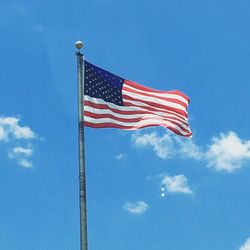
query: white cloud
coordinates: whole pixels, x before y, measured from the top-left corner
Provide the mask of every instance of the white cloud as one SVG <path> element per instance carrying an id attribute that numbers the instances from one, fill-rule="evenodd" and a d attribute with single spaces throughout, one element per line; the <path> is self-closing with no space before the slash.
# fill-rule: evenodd
<path id="1" fill-rule="evenodd" d="M 209 148 L 205 155 L 208 162 L 208 166 L 213 167 L 215 170 L 220 171 L 232 172 L 242 167 L 245 161 L 250 159 L 250 140 L 246 141 L 240 139 L 235 132 L 230 131 L 228 134 L 221 133 L 219 137 L 212 138 L 212 143 Z"/>
<path id="2" fill-rule="evenodd" d="M 29 127 L 25 126 L 20 126 L 19 123 L 19 119 L 15 117 L 0 117 L 0 140 L 4 140 L 5 141 L 11 139 L 31 139 L 35 137 L 35 134 Z"/>
<path id="3" fill-rule="evenodd" d="M 18 163 L 17 164 L 25 168 L 30 168 L 33 166 L 32 162 L 27 158 L 30 158 L 33 154 L 34 150 L 33 146 L 30 142 L 30 140 L 34 139 L 36 137 L 35 134 L 30 127 L 26 126 L 23 126 L 19 125 L 20 121 L 18 118 L 14 117 L 0 117 L 0 142 L 4 143 L 8 145 L 12 148 L 8 154 L 9 158 L 14 160 Z M 24 147 L 20 146 L 24 141 L 28 142 L 28 146 Z M 16 144 L 20 144 L 17 147 Z"/>
<path id="4" fill-rule="evenodd" d="M 218 136 L 212 137 L 212 142 L 207 148 L 202 150 L 199 146 L 195 144 L 193 140 L 189 138 L 182 138 L 175 136 L 173 136 L 167 133 L 161 136 L 154 132 L 144 134 L 136 133 L 132 135 L 132 141 L 136 147 L 143 148 L 152 147 L 156 155 L 162 159 L 167 159 L 172 158 L 177 156 L 181 158 L 186 158 L 204 162 L 208 167 L 212 168 L 217 171 L 222 171 L 231 173 L 238 169 L 242 168 L 245 164 L 247 160 L 250 161 L 250 140 L 246 140 L 240 139 L 236 133 L 231 131 L 226 134 L 222 133 Z"/>
<path id="5" fill-rule="evenodd" d="M 145 148 L 149 146 L 153 147 L 153 149 L 156 155 L 161 158 L 164 159 L 172 158 L 174 153 L 173 148 L 173 142 L 169 134 L 165 134 L 162 136 L 158 136 L 157 132 L 151 132 L 153 133 L 145 134 L 141 135 L 140 133 L 136 133 L 132 135 L 132 141 L 135 145 L 136 147 L 141 148 Z"/>
<path id="6" fill-rule="evenodd" d="M 132 141 L 136 147 L 141 148 L 152 147 L 154 152 L 159 158 L 164 159 L 169 159 L 174 157 L 178 155 L 183 158 L 187 158 L 196 159 L 196 160 L 201 159 L 202 155 L 202 153 L 197 145 L 193 142 L 191 138 L 182 138 L 175 136 L 174 136 L 169 133 L 168 132 L 163 135 L 162 136 L 155 132 L 150 132 L 152 133 L 144 134 L 136 133 L 132 135 Z"/>
<path id="7" fill-rule="evenodd" d="M 17 155 L 23 155 L 27 157 L 30 157 L 33 153 L 33 149 L 31 146 L 27 148 L 20 147 L 16 147 L 13 149 L 13 153 Z"/>
<path id="8" fill-rule="evenodd" d="M 33 147 L 30 143 L 27 148 L 19 147 L 14 147 L 8 155 L 10 159 L 15 159 L 19 165 L 25 168 L 31 168 L 33 165 L 31 161 L 27 160 L 27 158 L 31 157 L 33 154 Z"/>
<path id="9" fill-rule="evenodd" d="M 248 238 L 245 243 L 241 246 L 239 250 L 250 250 L 250 238 Z"/>
<path id="10" fill-rule="evenodd" d="M 20 159 L 17 161 L 18 165 L 19 165 L 25 168 L 32 168 L 33 167 L 33 163 L 32 162 L 28 160 L 23 158 L 24 159 Z"/>
<path id="11" fill-rule="evenodd" d="M 126 202 L 124 206 L 123 207 L 125 210 L 132 214 L 136 215 L 140 215 L 146 212 L 146 211 L 149 207 L 148 204 L 147 204 L 143 201 L 139 201 L 134 203 L 130 202 Z"/>
<path id="12" fill-rule="evenodd" d="M 8 155 L 10 159 L 18 158 L 23 157 L 31 157 L 33 153 L 33 148 L 32 144 L 29 143 L 27 147 L 26 148 L 22 147 L 16 147 L 12 148 Z"/>
<path id="13" fill-rule="evenodd" d="M 0 141 L 4 141 L 3 140 L 5 141 L 7 138 L 7 134 L 4 128 L 2 127 L 0 127 Z"/>
<path id="14" fill-rule="evenodd" d="M 169 193 L 181 193 L 190 195 L 194 193 L 188 185 L 188 182 L 187 178 L 183 175 L 179 175 L 171 176 L 165 175 L 163 178 L 161 183 L 162 187 L 161 190 L 163 195 L 165 190 Z"/>
<path id="15" fill-rule="evenodd" d="M 181 139 L 177 137 L 175 137 L 175 142 L 177 143 L 178 153 L 180 155 L 184 158 L 188 158 L 197 160 L 201 160 L 203 156 L 203 154 L 198 146 L 193 142 L 191 138 L 187 138 Z"/>
<path id="16" fill-rule="evenodd" d="M 122 153 L 115 156 L 116 161 L 117 160 L 123 160 L 126 156 L 126 154 L 124 153 Z"/>

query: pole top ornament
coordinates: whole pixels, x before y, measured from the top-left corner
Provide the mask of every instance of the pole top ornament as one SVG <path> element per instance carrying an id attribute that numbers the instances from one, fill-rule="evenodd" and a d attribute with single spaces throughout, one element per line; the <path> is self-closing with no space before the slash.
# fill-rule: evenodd
<path id="1" fill-rule="evenodd" d="M 80 50 L 82 47 L 83 49 L 83 42 L 82 41 L 78 41 L 75 43 L 75 47 Z"/>

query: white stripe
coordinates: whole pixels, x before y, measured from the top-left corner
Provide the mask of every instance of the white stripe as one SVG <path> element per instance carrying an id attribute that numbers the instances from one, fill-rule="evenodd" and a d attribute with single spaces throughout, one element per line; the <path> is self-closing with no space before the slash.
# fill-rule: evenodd
<path id="1" fill-rule="evenodd" d="M 102 99 L 98 98 L 91 97 L 87 95 L 85 95 L 84 98 L 85 100 L 93 103 L 98 104 L 108 105 L 110 108 L 126 112 L 127 111 L 143 111 L 150 112 L 163 116 L 170 114 L 171 114 L 177 118 L 181 119 L 185 122 L 187 122 L 187 118 L 184 116 L 178 113 L 179 116 L 175 116 L 176 112 L 172 111 L 166 111 L 166 110 L 154 107 L 153 108 L 158 111 L 150 111 L 146 109 L 143 108 L 143 106 L 146 107 L 151 107 L 152 109 L 152 106 L 142 103 L 140 103 L 124 99 L 124 101 L 127 101 L 132 104 L 140 106 L 141 107 L 126 106 L 122 106 L 116 105 L 112 103 L 107 102 Z M 86 105 L 85 106 L 86 108 Z"/>
<path id="2" fill-rule="evenodd" d="M 172 115 L 172 119 L 171 117 L 165 117 L 153 114 L 119 114 L 112 111 L 108 109 L 97 109 L 89 106 L 85 106 L 84 110 L 89 112 L 93 114 L 98 114 L 102 115 L 109 114 L 115 117 L 125 119 L 133 119 L 140 118 L 144 120 L 149 119 L 156 119 L 164 121 L 170 121 L 178 123 L 179 125 L 188 130 L 189 130 L 189 127 L 181 122 L 181 121 L 176 120 Z M 92 118 L 95 119 L 102 119 L 100 118 Z"/>
<path id="3" fill-rule="evenodd" d="M 165 125 L 173 128 L 180 132 L 183 135 L 187 135 L 190 133 L 185 132 L 182 130 L 176 125 L 168 121 L 164 121 L 164 122 L 157 120 L 151 119 L 147 120 L 143 120 L 139 122 L 135 122 L 131 123 L 125 122 L 127 123 L 122 122 L 109 118 L 103 118 L 97 119 L 85 116 L 84 119 L 84 121 L 89 122 L 95 124 L 110 123 L 120 125 L 126 127 L 136 127 L 136 128 L 145 126 L 150 125 Z"/>
<path id="4" fill-rule="evenodd" d="M 188 101 L 183 97 L 181 95 L 175 94 L 166 93 L 162 92 L 164 93 L 159 93 L 150 91 L 142 90 L 138 88 L 133 87 L 124 83 L 124 85 L 123 86 L 128 88 L 131 89 L 131 93 L 133 90 L 138 91 L 142 93 L 154 95 L 156 96 L 169 98 L 176 99 L 183 102 L 184 103 L 188 105 Z"/>
<path id="5" fill-rule="evenodd" d="M 137 100 L 138 101 L 147 101 L 152 102 L 159 105 L 159 104 L 162 105 L 169 107 L 176 108 L 181 110 L 186 111 L 186 107 L 183 106 L 179 104 L 172 102 L 171 102 L 157 98 L 156 98 L 149 96 L 142 95 L 131 92 L 125 91 L 127 90 L 122 90 L 122 94 L 124 94 L 130 96 L 132 98 Z"/>
<path id="6" fill-rule="evenodd" d="M 139 101 L 135 101 L 127 99 L 124 96 L 123 100 L 125 103 L 125 101 L 137 106 L 144 107 L 150 107 L 158 110 L 163 112 L 165 111 L 170 112 L 174 114 L 177 114 L 181 116 L 187 118 L 181 114 L 177 111 L 171 110 L 167 110 L 167 106 L 166 109 L 162 108 L 160 108 L 144 103 Z M 187 114 L 186 110 L 181 110 L 186 114 Z"/>

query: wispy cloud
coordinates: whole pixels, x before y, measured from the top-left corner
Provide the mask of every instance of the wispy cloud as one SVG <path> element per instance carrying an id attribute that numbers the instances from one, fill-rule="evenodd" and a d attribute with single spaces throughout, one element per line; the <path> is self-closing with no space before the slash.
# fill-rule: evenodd
<path id="1" fill-rule="evenodd" d="M 4 128 L 2 127 L 0 127 L 0 141 L 8 139 L 6 138 L 8 137 L 6 132 Z"/>
<path id="2" fill-rule="evenodd" d="M 191 138 L 180 139 L 179 137 L 175 137 L 174 141 L 175 141 L 177 146 L 178 152 L 178 153 L 181 157 L 186 158 L 198 160 L 201 160 L 203 156 L 203 154 L 201 150 L 194 142 Z"/>
<path id="3" fill-rule="evenodd" d="M 12 153 L 15 155 L 22 155 L 26 157 L 30 157 L 33 153 L 33 149 L 31 145 L 27 148 L 19 147 L 17 147 L 13 148 Z"/>
<path id="4" fill-rule="evenodd" d="M 10 159 L 16 160 L 17 164 L 25 168 L 30 168 L 34 165 L 30 159 L 33 154 L 34 150 L 34 148 L 30 141 L 35 138 L 36 138 L 36 136 L 34 132 L 30 127 L 26 126 L 21 126 L 20 123 L 20 119 L 15 117 L 2 117 L 1 115 L 0 120 L 0 142 L 7 144 L 11 148 L 9 151 L 8 155 Z M 26 146 L 19 146 L 23 144 L 24 144 L 25 142 Z"/>
<path id="5" fill-rule="evenodd" d="M 231 173 L 238 169 L 242 168 L 244 166 L 245 162 L 250 160 L 250 140 L 246 140 L 240 139 L 236 133 L 231 131 L 227 133 L 222 133 L 218 136 L 213 137 L 210 144 L 204 149 L 198 146 L 192 139 L 173 136 L 168 133 L 161 136 L 155 132 L 148 133 L 144 134 L 136 133 L 132 135 L 132 142 L 136 147 L 141 148 L 146 148 L 151 147 L 157 156 L 163 159 L 167 159 L 175 157 L 186 158 L 204 162 L 208 167 L 212 168 L 217 171 L 222 171 Z"/>
<path id="6" fill-rule="evenodd" d="M 239 250 L 250 250 L 250 238 L 248 238 L 245 242 L 240 248 Z"/>
<path id="7" fill-rule="evenodd" d="M 191 195 L 194 193 L 188 185 L 188 181 L 187 178 L 183 175 L 177 175 L 173 176 L 165 175 L 162 180 L 161 184 L 162 188 L 161 190 L 162 192 L 162 196 L 164 196 L 165 192 L 170 193 L 175 193 Z"/>
<path id="8" fill-rule="evenodd" d="M 33 163 L 32 162 L 28 160 L 23 158 L 24 159 L 20 159 L 17 161 L 18 165 L 19 165 L 25 168 L 32 168 L 33 167 Z"/>
<path id="9" fill-rule="evenodd" d="M 161 158 L 164 159 L 172 158 L 174 154 L 173 147 L 173 141 L 169 134 L 165 134 L 162 136 L 158 136 L 157 132 L 153 132 L 148 134 L 144 134 L 136 133 L 132 135 L 132 141 L 136 147 L 141 148 L 152 147 L 156 155 Z"/>
<path id="10" fill-rule="evenodd" d="M 138 201 L 136 202 L 126 202 L 123 207 L 126 211 L 134 215 L 141 215 L 146 212 L 149 207 L 150 206 L 143 201 Z"/>
<path id="11" fill-rule="evenodd" d="M 202 153 L 197 145 L 193 142 L 191 138 L 185 138 L 183 139 L 172 135 L 168 132 L 162 135 L 161 135 L 154 131 L 154 132 L 142 134 L 138 132 L 132 135 L 131 139 L 133 144 L 138 148 L 153 148 L 154 153 L 161 159 L 170 159 L 179 156 L 183 158 L 201 159 Z"/>
<path id="12" fill-rule="evenodd" d="M 27 148 L 21 147 L 17 147 L 13 148 L 9 154 L 8 155 L 10 159 L 15 159 L 19 165 L 25 168 L 30 168 L 34 165 L 33 164 L 30 160 L 28 160 L 33 154 L 34 149 L 32 145 L 30 143 Z"/>
<path id="13" fill-rule="evenodd" d="M 123 160 L 126 156 L 126 154 L 125 153 L 121 153 L 115 156 L 116 161 L 117 160 Z"/>

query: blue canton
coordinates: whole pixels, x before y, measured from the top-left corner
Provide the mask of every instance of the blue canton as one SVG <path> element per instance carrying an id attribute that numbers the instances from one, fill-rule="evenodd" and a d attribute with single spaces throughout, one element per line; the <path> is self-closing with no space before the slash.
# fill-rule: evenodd
<path id="1" fill-rule="evenodd" d="M 90 96 L 90 97 L 99 98 L 107 102 L 108 102 L 121 106 L 123 106 L 122 94 L 122 88 L 124 81 L 124 79 L 98 67 L 89 63 L 89 62 L 85 61 L 85 77 L 84 94 Z"/>

